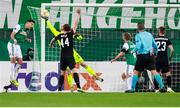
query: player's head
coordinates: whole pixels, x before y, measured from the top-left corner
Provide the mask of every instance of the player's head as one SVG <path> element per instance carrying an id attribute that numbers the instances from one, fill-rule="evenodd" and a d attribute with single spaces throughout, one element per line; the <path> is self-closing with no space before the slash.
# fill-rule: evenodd
<path id="1" fill-rule="evenodd" d="M 30 19 L 26 21 L 25 28 L 28 29 L 34 28 L 33 27 L 35 23 L 35 21 L 31 19 Z"/>
<path id="2" fill-rule="evenodd" d="M 126 41 L 132 40 L 131 39 L 131 34 L 127 32 L 126 31 L 123 35 L 123 40 Z"/>
<path id="3" fill-rule="evenodd" d="M 143 22 L 139 22 L 137 25 L 138 30 L 141 31 L 145 29 L 144 23 Z"/>
<path id="4" fill-rule="evenodd" d="M 69 24 L 64 24 L 61 28 L 61 30 L 67 32 L 71 30 L 71 26 L 70 28 Z"/>
<path id="5" fill-rule="evenodd" d="M 166 27 L 163 26 L 159 27 L 159 34 L 165 34 L 165 28 Z"/>

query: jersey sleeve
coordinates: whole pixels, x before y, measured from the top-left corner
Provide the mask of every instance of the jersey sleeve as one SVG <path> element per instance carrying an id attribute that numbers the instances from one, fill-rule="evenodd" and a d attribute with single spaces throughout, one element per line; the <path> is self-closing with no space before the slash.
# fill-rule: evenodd
<path id="1" fill-rule="evenodd" d="M 13 32 L 17 33 L 21 28 L 21 27 L 18 23 L 13 30 Z"/>
<path id="2" fill-rule="evenodd" d="M 61 37 L 59 34 L 58 36 L 56 36 L 54 37 L 56 41 L 58 40 L 59 41 Z"/>
<path id="3" fill-rule="evenodd" d="M 135 51 L 135 53 L 139 51 L 141 47 L 141 45 L 142 43 L 140 38 L 138 34 L 136 34 L 135 39 L 135 48 L 133 50 L 133 54 Z"/>
<path id="4" fill-rule="evenodd" d="M 129 50 L 129 46 L 128 43 L 124 43 L 124 44 L 121 51 L 123 52 L 127 52 Z"/>
<path id="5" fill-rule="evenodd" d="M 46 20 L 47 25 L 51 31 L 55 36 L 57 36 L 62 32 L 57 31 L 54 27 L 50 22 L 48 19 L 47 22 Z"/>

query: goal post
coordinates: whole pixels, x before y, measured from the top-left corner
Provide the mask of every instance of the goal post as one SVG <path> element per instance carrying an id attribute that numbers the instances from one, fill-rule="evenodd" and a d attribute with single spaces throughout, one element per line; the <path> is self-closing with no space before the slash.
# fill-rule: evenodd
<path id="1" fill-rule="evenodd" d="M 146 30 L 150 32 L 155 36 L 157 35 L 158 29 L 156 29 L 160 26 L 164 26 L 168 29 L 166 31 L 168 36 L 174 43 L 178 43 L 180 40 L 176 34 L 180 33 L 179 32 L 180 26 L 180 15 L 177 13 L 180 13 L 180 5 L 176 4 L 97 4 L 59 3 L 42 3 L 40 9 L 32 7 L 30 7 L 30 13 L 35 13 L 39 16 L 37 20 L 40 27 L 41 48 L 41 55 L 40 59 L 41 65 L 41 73 L 45 74 L 43 80 L 47 80 L 49 78 L 55 74 L 48 74 L 48 73 L 59 69 L 58 65 L 60 49 L 58 45 L 52 49 L 48 48 L 48 44 L 53 36 L 50 31 L 46 26 L 45 20 L 40 17 L 40 13 L 45 9 L 50 10 L 50 16 L 49 20 L 58 31 L 62 24 L 67 23 L 72 26 L 72 24 L 76 17 L 76 13 L 75 12 L 77 8 L 82 9 L 80 22 L 78 26 L 77 32 L 81 34 L 84 38 L 81 42 L 75 40 L 74 45 L 75 50 L 83 57 L 87 64 L 91 66 L 95 71 L 105 79 L 105 82 L 101 83 L 96 81 L 92 83 L 85 83 L 92 80 L 88 76 L 86 70 L 80 68 L 80 72 L 82 81 L 82 85 L 81 86 L 88 90 L 93 91 L 124 91 L 126 88 L 126 82 L 122 81 L 121 76 L 122 73 L 126 72 L 126 66 L 125 62 L 121 62 L 112 63 L 108 62 L 119 53 L 123 44 L 122 36 L 124 32 L 128 32 L 132 35 L 133 39 L 136 33 L 136 26 L 137 22 L 145 22 Z M 179 75 L 176 71 L 178 70 L 176 62 L 180 62 L 179 59 L 174 59 L 172 64 L 174 73 L 173 86 L 175 89 L 178 85 L 179 78 L 176 76 Z M 144 84 L 145 85 L 140 88 L 144 90 L 148 89 L 148 85 Z M 174 44 L 175 50 L 179 48 L 178 44 Z M 174 57 L 178 57 L 178 52 L 177 50 Z M 57 69 L 53 70 L 54 67 L 58 67 Z M 56 84 L 56 80 L 52 82 Z M 46 74 L 51 75 L 46 77 Z M 110 86 L 105 88 L 105 85 Z M 124 59 L 119 60 L 124 61 Z M 93 87 L 96 85 L 97 87 Z M 43 81 L 41 82 L 47 82 Z"/>

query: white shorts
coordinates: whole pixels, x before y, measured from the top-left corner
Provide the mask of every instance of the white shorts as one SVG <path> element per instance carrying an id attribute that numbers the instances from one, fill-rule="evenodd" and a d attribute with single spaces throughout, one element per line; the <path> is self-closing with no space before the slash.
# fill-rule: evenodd
<path id="1" fill-rule="evenodd" d="M 18 58 L 22 58 L 22 54 L 21 50 L 20 45 L 16 45 L 9 42 L 8 41 L 7 49 L 8 47 L 9 56 L 10 58 L 14 57 Z"/>
<path id="2" fill-rule="evenodd" d="M 127 65 L 126 73 L 129 75 L 133 75 L 134 67 L 133 65 Z"/>

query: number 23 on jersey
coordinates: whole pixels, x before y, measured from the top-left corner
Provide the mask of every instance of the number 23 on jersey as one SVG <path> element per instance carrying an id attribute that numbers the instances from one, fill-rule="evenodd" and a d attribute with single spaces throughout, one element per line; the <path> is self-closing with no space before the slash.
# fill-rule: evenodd
<path id="1" fill-rule="evenodd" d="M 164 41 L 160 42 L 159 40 L 158 42 L 155 43 L 157 43 L 158 51 L 165 51 L 166 49 L 166 42 Z"/>

